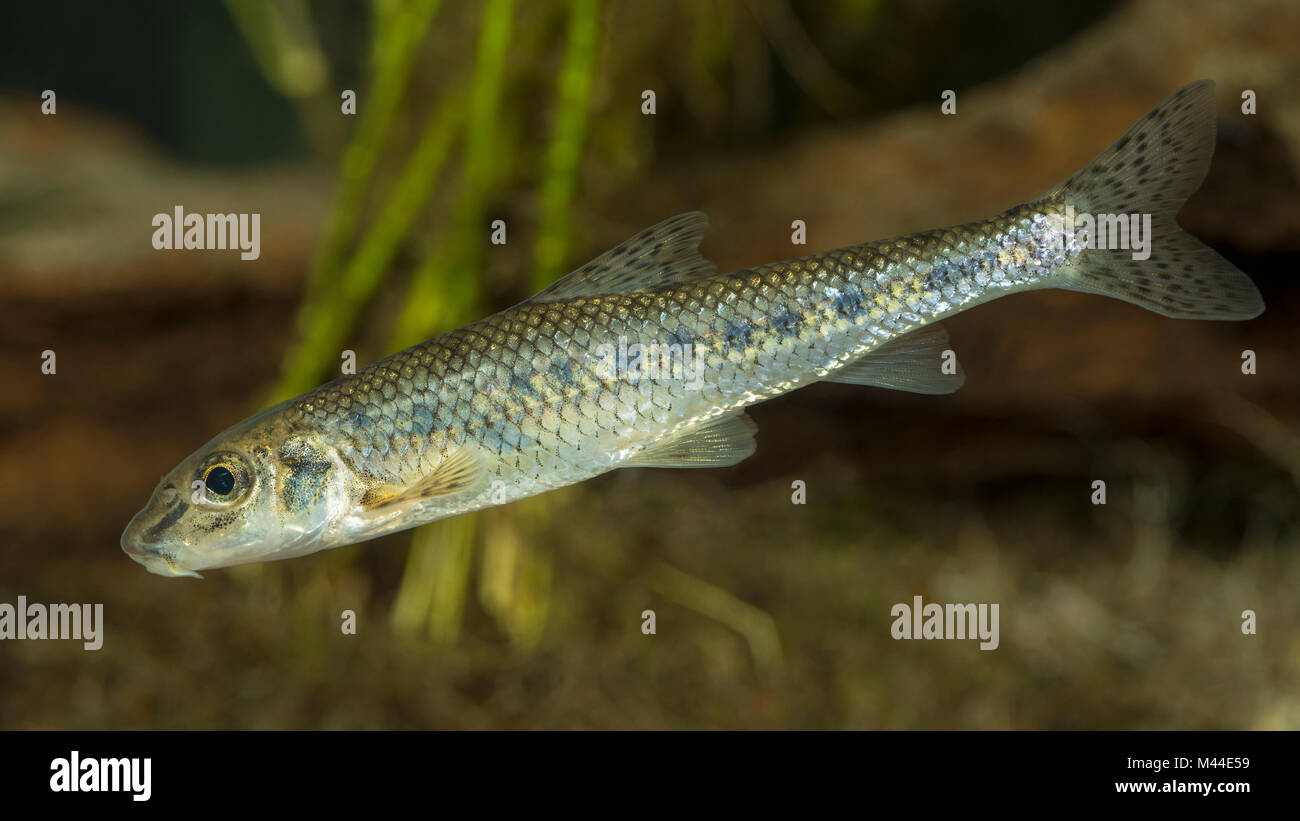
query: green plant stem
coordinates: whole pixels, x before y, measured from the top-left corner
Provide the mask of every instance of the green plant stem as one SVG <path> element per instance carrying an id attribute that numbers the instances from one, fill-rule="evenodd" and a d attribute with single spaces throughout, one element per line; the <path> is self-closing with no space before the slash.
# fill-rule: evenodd
<path id="1" fill-rule="evenodd" d="M 465 174 L 450 236 L 454 238 L 450 244 L 435 245 L 413 277 L 406 303 L 396 323 L 389 349 L 401 349 L 424 339 L 444 326 L 465 320 L 473 311 L 478 298 L 482 255 L 489 229 L 485 221 L 487 198 L 497 183 L 499 124 L 502 92 L 511 36 L 514 0 L 488 0 L 483 12 L 465 142 Z M 456 277 L 447 276 L 451 270 L 461 274 Z"/>
<path id="2" fill-rule="evenodd" d="M 441 104 L 430 119 L 373 227 L 340 277 L 329 305 L 313 313 L 310 324 L 302 331 L 299 355 L 292 358 L 286 365 L 271 401 L 280 401 L 314 387 L 326 362 L 339 355 L 347 335 L 359 313 L 378 287 L 416 218 L 428 201 L 463 120 L 464 104 L 460 97 L 451 97 Z"/>
<path id="3" fill-rule="evenodd" d="M 571 0 L 567 46 L 557 88 L 555 129 L 546 156 L 546 170 L 540 197 L 540 224 L 534 259 L 533 292 L 541 290 L 562 272 L 568 250 L 572 206 L 576 191 L 578 170 L 587 124 L 588 103 L 593 80 L 593 68 L 599 40 L 598 0 Z"/>
<path id="4" fill-rule="evenodd" d="M 430 26 L 440 0 L 377 0 L 374 7 L 370 87 L 358 100 L 358 126 L 342 157 L 338 187 L 325 220 L 324 230 L 307 276 L 305 299 L 297 314 L 298 341 L 288 350 L 280 382 L 272 392 L 272 402 L 298 394 L 315 385 L 337 351 L 317 346 L 321 329 L 337 323 L 333 315 L 338 297 L 336 286 L 343 275 L 341 261 L 359 223 L 368 186 L 410 78 L 418 48 Z"/>

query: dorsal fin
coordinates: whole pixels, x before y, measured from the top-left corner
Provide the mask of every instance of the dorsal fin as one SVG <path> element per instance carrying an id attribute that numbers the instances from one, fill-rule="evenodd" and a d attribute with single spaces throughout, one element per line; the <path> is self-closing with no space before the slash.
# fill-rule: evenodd
<path id="1" fill-rule="evenodd" d="M 922 394 L 938 395 L 955 392 L 964 382 L 964 373 L 954 360 L 955 374 L 945 374 L 942 369 L 944 352 L 949 348 L 949 337 L 942 325 L 928 325 L 896 338 L 831 372 L 823 381 L 871 386 Z"/>
<path id="2" fill-rule="evenodd" d="M 698 246 L 707 227 L 707 216 L 701 212 L 695 211 L 674 216 L 644 230 L 553 283 L 529 299 L 526 303 L 543 303 L 579 297 L 601 296 L 649 289 L 691 281 L 716 272 L 716 266 L 699 254 Z"/>

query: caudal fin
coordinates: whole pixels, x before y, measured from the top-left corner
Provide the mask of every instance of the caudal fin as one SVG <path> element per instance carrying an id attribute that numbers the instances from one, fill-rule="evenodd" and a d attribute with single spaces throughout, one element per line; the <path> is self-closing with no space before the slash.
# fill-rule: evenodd
<path id="1" fill-rule="evenodd" d="M 1086 167 L 1048 194 L 1045 199 L 1096 218 L 1100 215 L 1150 215 L 1149 258 L 1135 260 L 1132 248 L 1086 248 L 1054 285 L 1066 289 L 1108 295 L 1169 317 L 1229 320 L 1252 319 L 1264 310 L 1263 300 L 1252 281 L 1220 255 L 1180 228 L 1175 216 L 1189 196 L 1199 188 L 1207 172 L 1214 148 L 1216 131 L 1212 81 L 1202 80 L 1184 87 L 1156 106 Z"/>

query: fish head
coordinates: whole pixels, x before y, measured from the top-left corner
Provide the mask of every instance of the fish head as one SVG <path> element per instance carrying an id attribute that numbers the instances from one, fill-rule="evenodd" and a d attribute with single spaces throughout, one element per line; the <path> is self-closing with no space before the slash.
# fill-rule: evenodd
<path id="1" fill-rule="evenodd" d="M 310 434 L 294 432 L 275 408 L 270 409 L 222 433 L 189 456 L 161 480 L 146 506 L 130 521 L 120 540 L 124 551 L 151 572 L 166 576 L 199 576 L 199 570 L 298 556 L 325 548 L 325 535 L 342 503 L 337 458 L 331 449 L 317 443 Z"/>

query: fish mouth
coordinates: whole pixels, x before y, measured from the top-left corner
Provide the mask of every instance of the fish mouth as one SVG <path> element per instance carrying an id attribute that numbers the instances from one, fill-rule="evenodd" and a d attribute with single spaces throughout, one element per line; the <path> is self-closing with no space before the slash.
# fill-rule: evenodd
<path id="1" fill-rule="evenodd" d="M 139 515 L 129 523 L 121 538 L 121 547 L 125 553 L 152 573 L 167 577 L 186 577 L 203 578 L 199 573 L 181 567 L 178 562 L 178 551 L 161 544 L 145 541 L 139 533 Z"/>

